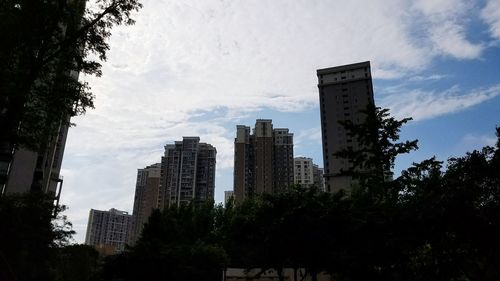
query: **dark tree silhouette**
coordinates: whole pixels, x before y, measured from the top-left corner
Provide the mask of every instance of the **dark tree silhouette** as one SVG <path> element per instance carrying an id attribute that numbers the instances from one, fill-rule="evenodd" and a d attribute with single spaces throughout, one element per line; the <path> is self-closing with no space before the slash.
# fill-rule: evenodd
<path id="1" fill-rule="evenodd" d="M 54 207 L 51 199 L 42 194 L 30 194 L 21 195 L 8 195 L 0 198 L 0 280 L 54 280 L 56 268 L 58 261 L 58 248 L 68 244 L 73 232 L 70 224 L 60 213 L 65 207 L 57 207 L 54 212 Z M 58 220 L 54 221 L 54 213 Z"/>
<path id="2" fill-rule="evenodd" d="M 215 228 L 216 224 L 215 219 L 220 206 L 214 206 L 212 201 L 205 204 L 198 204 L 175 206 L 165 209 L 161 212 L 157 210 L 153 212 L 144 228 L 141 236 L 135 246 L 116 256 L 110 257 L 106 260 L 102 275 L 105 280 L 147 280 L 152 279 L 173 280 L 221 280 L 223 271 L 227 263 L 227 255 L 217 239 L 218 232 Z"/>
<path id="3" fill-rule="evenodd" d="M 93 108 L 93 96 L 87 83 L 78 80 L 78 73 L 101 76 L 101 62 L 106 60 L 106 53 L 109 49 L 108 39 L 113 26 L 122 24 L 129 25 L 134 23 L 131 14 L 142 6 L 137 0 L 98 0 L 95 7 L 85 8 L 86 0 L 3 0 L 0 5 L 0 60 L 0 160 L 9 162 L 16 147 L 22 146 L 35 150 L 43 150 L 46 141 L 62 123 L 68 123 L 71 116 L 82 114 L 89 108 Z"/>
<path id="4" fill-rule="evenodd" d="M 406 118 L 398 120 L 390 116 L 388 109 L 382 109 L 371 104 L 369 104 L 366 109 L 360 112 L 366 117 L 364 123 L 356 124 L 349 120 L 339 122 L 344 128 L 348 135 L 352 136 L 357 143 L 357 147 L 349 146 L 334 154 L 335 156 L 347 159 L 351 164 L 351 169 L 341 171 L 342 174 L 351 176 L 359 181 L 359 187 L 363 190 L 355 190 L 355 192 L 368 192 L 375 199 L 383 195 L 388 195 L 385 190 L 377 190 L 376 186 L 380 187 L 382 183 L 393 181 L 393 170 L 396 158 L 399 154 L 405 154 L 418 149 L 418 140 L 406 141 L 399 141 L 400 137 L 399 134 L 402 126 L 413 118 Z M 393 197 L 398 194 L 392 194 Z"/>

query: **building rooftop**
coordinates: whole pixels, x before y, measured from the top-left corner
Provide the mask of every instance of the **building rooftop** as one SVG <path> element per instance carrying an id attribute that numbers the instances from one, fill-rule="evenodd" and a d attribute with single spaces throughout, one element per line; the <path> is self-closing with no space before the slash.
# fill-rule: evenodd
<path id="1" fill-rule="evenodd" d="M 318 75 L 323 74 L 333 73 L 341 71 L 354 69 L 366 67 L 370 67 L 370 61 L 364 61 L 366 62 L 361 62 L 357 63 L 344 65 L 327 68 L 322 69 L 318 69 L 317 72 Z"/>

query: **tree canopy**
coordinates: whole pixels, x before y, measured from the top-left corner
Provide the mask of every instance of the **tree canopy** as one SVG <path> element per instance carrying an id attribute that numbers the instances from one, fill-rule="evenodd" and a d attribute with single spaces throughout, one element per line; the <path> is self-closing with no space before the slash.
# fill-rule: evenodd
<path id="1" fill-rule="evenodd" d="M 35 149 L 43 145 L 43 141 L 63 122 L 68 122 L 69 117 L 84 113 L 88 108 L 92 108 L 94 96 L 88 84 L 78 79 L 78 73 L 101 76 L 101 62 L 106 60 L 106 54 L 110 47 L 107 40 L 111 35 L 111 29 L 117 25 L 129 25 L 134 23 L 132 13 L 142 7 L 138 0 L 97 0 L 92 6 L 86 7 L 86 0 L 4 0 L 0 5 L 0 37 L 2 41 L 0 48 L 0 124 L 2 133 L 0 139 L 0 144 L 20 145 Z"/>

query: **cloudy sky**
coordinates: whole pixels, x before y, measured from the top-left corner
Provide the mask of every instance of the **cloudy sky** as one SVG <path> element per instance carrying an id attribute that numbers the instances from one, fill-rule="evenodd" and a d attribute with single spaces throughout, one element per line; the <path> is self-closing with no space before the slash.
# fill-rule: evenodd
<path id="1" fill-rule="evenodd" d="M 216 201 L 223 201 L 223 191 L 232 189 L 233 145 L 236 124 L 254 125 L 256 118 L 272 118 L 275 127 L 288 127 L 295 135 L 295 155 L 309 156 L 322 166 L 321 142 L 316 69 L 371 60 L 377 106 L 388 107 L 397 118 L 411 116 L 415 119 L 402 132 L 403 138 L 420 140 L 420 151 L 399 158 L 397 169 L 405 168 L 413 162 L 435 155 L 442 160 L 495 142 L 494 127 L 500 124 L 500 1 L 424 0 L 417 1 L 391 0 L 341 1 L 331 0 L 173 0 L 167 1 L 143 0 L 144 7 L 136 16 L 137 22 L 135 26 L 114 28 L 110 44 L 109 59 L 104 65 L 102 78 L 84 77 L 90 84 L 96 96 L 96 109 L 72 120 L 77 124 L 69 133 L 63 165 L 64 187 L 61 201 L 70 208 L 66 213 L 77 231 L 76 242 L 84 242 L 88 213 L 91 208 L 105 210 L 112 208 L 132 211 L 137 169 L 160 161 L 164 145 L 187 136 L 200 136 L 202 142 L 213 144 L 217 150 Z"/>

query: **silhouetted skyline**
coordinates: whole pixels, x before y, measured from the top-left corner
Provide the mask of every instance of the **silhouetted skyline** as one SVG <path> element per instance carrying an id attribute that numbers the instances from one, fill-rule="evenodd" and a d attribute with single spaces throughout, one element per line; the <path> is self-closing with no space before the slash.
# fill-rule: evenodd
<path id="1" fill-rule="evenodd" d="M 76 241 L 83 242 L 89 208 L 131 210 L 135 185 L 136 169 L 156 162 L 164 144 L 186 135 L 197 135 L 218 149 L 215 201 L 222 202 L 224 191 L 232 189 L 234 125 L 251 124 L 258 118 L 270 118 L 276 124 L 294 131 L 295 156 L 306 156 L 322 163 L 319 108 L 316 69 L 366 60 L 371 60 L 375 101 L 378 106 L 389 107 L 398 118 L 410 116 L 414 118 L 403 130 L 402 138 L 420 140 L 420 150 L 398 160 L 396 170 L 435 154 L 442 160 L 494 142 L 494 125 L 500 118 L 500 79 L 498 71 L 500 33 L 497 1 L 425 1 L 401 2 L 371 1 L 338 3 L 301 1 L 263 3 L 206 1 L 199 3 L 180 1 L 161 2 L 149 0 L 136 18 L 136 25 L 114 31 L 110 43 L 109 59 L 103 66 L 103 77 L 87 79 L 96 95 L 96 109 L 72 120 L 78 125 L 70 130 L 61 173 L 65 180 L 61 203 L 71 206 L 67 213 L 77 232 Z"/>

